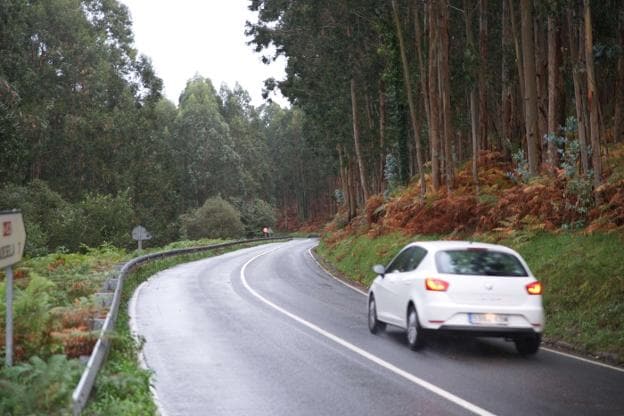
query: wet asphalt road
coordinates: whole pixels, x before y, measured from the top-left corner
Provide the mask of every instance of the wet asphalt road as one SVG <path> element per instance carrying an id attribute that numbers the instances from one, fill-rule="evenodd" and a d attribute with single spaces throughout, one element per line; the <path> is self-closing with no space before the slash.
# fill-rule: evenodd
<path id="1" fill-rule="evenodd" d="M 624 415 L 624 372 L 585 362 L 544 350 L 529 358 L 518 356 L 512 343 L 496 339 L 466 339 L 434 337 L 423 351 L 415 352 L 408 350 L 403 332 L 392 329 L 375 336 L 368 333 L 366 317 L 366 298 L 327 275 L 310 256 L 308 250 L 317 243 L 313 240 L 296 240 L 286 243 L 272 243 L 178 266 L 155 275 L 138 290 L 131 311 L 135 328 L 145 339 L 143 355 L 148 366 L 154 370 L 154 386 L 164 415 L 440 415 L 494 414 L 501 415 Z"/>

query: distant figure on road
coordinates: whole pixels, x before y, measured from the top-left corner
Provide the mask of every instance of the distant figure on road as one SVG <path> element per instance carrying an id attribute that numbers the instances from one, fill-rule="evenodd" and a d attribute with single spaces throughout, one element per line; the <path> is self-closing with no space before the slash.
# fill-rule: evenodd
<path id="1" fill-rule="evenodd" d="M 264 237 L 267 238 L 269 237 L 269 230 L 271 230 L 267 227 L 264 227 L 262 230 Z"/>

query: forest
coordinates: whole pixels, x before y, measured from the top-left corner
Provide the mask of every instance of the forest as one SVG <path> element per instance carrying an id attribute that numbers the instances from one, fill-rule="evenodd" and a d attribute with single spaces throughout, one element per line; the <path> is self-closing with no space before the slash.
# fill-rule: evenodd
<path id="1" fill-rule="evenodd" d="M 152 246 L 186 238 L 259 235 L 263 226 L 275 226 L 277 210 L 291 209 L 309 217 L 319 194 L 331 195 L 324 183 L 312 178 L 327 165 L 325 159 L 315 158 L 313 148 L 304 142 L 302 110 L 267 103 L 258 108 L 251 106 L 249 94 L 239 86 L 214 86 L 211 80 L 198 75 L 190 79 L 176 104 L 162 97 L 162 85 L 148 57 L 139 55 L 134 46 L 131 18 L 126 7 L 115 0 L 53 0 L 39 1 L 1 0 L 0 5 L 0 178 L 0 209 L 22 209 L 27 229 L 27 254 L 36 255 L 59 249 L 73 251 L 106 243 L 132 248 L 130 229 L 142 223 L 154 236 Z M 230 215 L 231 224 L 219 231 L 198 228 L 197 217 L 216 210 Z M 297 207 L 297 201 L 309 201 L 306 206 Z"/>
<path id="2" fill-rule="evenodd" d="M 621 190 L 621 179 L 607 162 L 610 147 L 622 140 L 624 5 L 618 1 L 432 0 L 286 2 L 275 0 L 253 0 L 250 8 L 259 12 L 259 20 L 247 26 L 257 49 L 269 61 L 282 54 L 288 57 L 287 79 L 266 81 L 267 90 L 278 88 L 304 113 L 311 128 L 303 129 L 308 140 L 332 153 L 340 170 L 335 171 L 340 199 L 344 203 L 349 223 L 375 195 L 390 194 L 397 186 L 413 184 L 416 202 L 437 196 L 466 193 L 478 197 L 488 196 L 493 180 L 482 177 L 495 164 L 510 181 L 501 188 L 542 178 L 555 180 L 567 203 L 574 206 L 579 224 L 584 223 L 591 208 L 613 198 L 615 191 L 604 188 L 606 181 Z M 426 231 L 450 232 L 454 227 Z M 373 203 L 372 210 L 380 206 L 380 200 Z M 558 226 L 568 221 L 558 217 Z"/>
<path id="3" fill-rule="evenodd" d="M 137 53 L 129 10 L 117 0 L 0 0 L 0 210 L 21 209 L 27 229 L 26 257 L 15 269 L 15 367 L 0 370 L 0 414 L 64 414 L 83 366 L 77 358 L 89 353 L 95 342 L 92 320 L 108 313 L 94 299 L 117 265 L 136 256 L 130 230 L 141 223 L 154 236 L 146 250 L 167 250 L 259 235 L 266 225 L 278 231 L 323 231 L 317 252 L 347 277 L 368 285 L 372 264 L 386 262 L 402 245 L 415 238 L 465 238 L 502 243 L 518 249 L 544 283 L 550 342 L 564 342 L 567 349 L 618 364 L 624 363 L 622 231 L 624 227 L 624 3 L 620 0 L 248 0 L 248 7 L 258 17 L 245 25 L 249 46 L 267 64 L 284 55 L 287 61 L 286 78 L 265 80 L 265 103 L 256 107 L 241 85 L 217 85 L 199 73 L 191 78 L 175 103 L 163 97 L 163 84 L 149 57 Z M 154 414 L 149 372 L 138 367 L 136 344 L 125 322 L 115 337 L 115 344 L 87 414 Z M 125 289 L 128 300 L 137 284 L 158 271 L 198 257 L 185 257 L 136 271 L 139 276 Z M 4 338 L 6 282 L 0 282 L 0 340 Z M 267 99 L 277 89 L 290 101 L 286 109 Z"/>
<path id="4" fill-rule="evenodd" d="M 250 104 L 249 94 L 238 86 L 216 88 L 210 80 L 196 74 L 174 104 L 162 96 L 162 85 L 148 57 L 139 55 L 133 44 L 132 22 L 126 7 L 114 0 L 0 1 L 0 133 L 2 138 L 0 200 L 3 208 L 21 208 L 27 219 L 30 251 L 34 253 L 63 248 L 73 250 L 106 242 L 128 247 L 131 226 L 143 223 L 161 243 L 193 235 L 198 217 L 215 203 L 241 219 L 232 228 L 238 234 L 254 235 L 265 224 L 291 230 L 307 223 L 321 225 L 340 210 L 348 223 L 372 202 L 374 209 L 395 190 L 411 184 L 418 187 L 414 201 L 437 195 L 472 194 L 478 203 L 488 198 L 491 183 L 480 175 L 495 163 L 511 183 L 527 183 L 540 176 L 557 182 L 566 204 L 574 206 L 575 216 L 565 215 L 553 224 L 587 223 L 591 209 L 619 194 L 620 185 L 607 156 L 622 139 L 624 7 L 620 1 L 532 0 L 396 0 L 381 2 L 366 0 L 312 1 L 251 0 L 248 6 L 258 17 L 246 25 L 249 42 L 266 63 L 283 54 L 287 59 L 286 78 L 265 80 L 266 95 L 278 88 L 293 105 L 284 109 L 269 101 L 257 108 Z"/>

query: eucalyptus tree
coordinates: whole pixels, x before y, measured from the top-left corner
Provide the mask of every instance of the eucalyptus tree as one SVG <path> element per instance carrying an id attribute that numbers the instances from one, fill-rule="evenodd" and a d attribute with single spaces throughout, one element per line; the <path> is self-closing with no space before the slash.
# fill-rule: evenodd
<path id="1" fill-rule="evenodd" d="M 10 154 L 3 153 L 1 157 L 20 157 L 19 171 L 11 171 L 17 181 L 27 182 L 37 178 L 49 181 L 54 188 L 75 199 L 87 191 L 111 191 L 119 186 L 123 173 L 114 170 L 115 149 L 121 147 L 125 139 L 117 127 L 120 118 L 136 112 L 136 106 L 159 98 L 161 82 L 154 74 L 149 60 L 139 57 L 133 47 L 131 24 L 126 7 L 115 1 L 50 0 L 43 2 L 1 2 L 0 84 L 6 92 L 0 100 L 9 111 L 0 123 L 6 132 L 5 140 L 12 145 Z M 11 165 L 2 163 L 3 168 Z"/>
<path id="2" fill-rule="evenodd" d="M 196 75 L 187 84 L 180 97 L 179 110 L 174 123 L 172 138 L 172 155 L 180 168 L 177 172 L 177 185 L 181 192 L 185 202 L 194 208 L 200 206 L 208 197 L 221 194 L 224 198 L 241 194 L 243 186 L 241 156 L 235 149 L 235 144 L 230 134 L 230 129 L 221 113 L 218 96 L 210 80 Z"/>
<path id="3" fill-rule="evenodd" d="M 378 94 L 380 69 L 375 59 L 378 42 L 378 34 L 371 30 L 371 21 L 375 19 L 378 8 L 374 3 L 350 0 L 313 2 L 307 1 L 288 3 L 272 0 L 252 1 L 250 8 L 259 12 L 259 21 L 248 25 L 248 34 L 252 36 L 258 52 L 268 52 L 271 45 L 275 45 L 275 54 L 288 56 L 286 79 L 268 86 L 280 88 L 285 95 L 305 112 L 307 118 L 318 122 L 315 135 L 330 148 L 335 149 L 334 156 L 341 155 L 350 180 L 344 180 L 342 186 L 345 194 L 354 193 L 355 198 L 346 198 L 350 201 L 357 199 L 365 200 L 372 188 L 369 183 L 373 173 L 369 169 L 371 157 L 378 160 L 378 153 L 370 150 L 377 147 L 379 130 L 372 112 L 376 112 L 380 105 L 374 102 Z M 349 177 L 352 171 L 357 172 L 354 178 Z M 350 129 L 343 123 L 349 119 Z"/>
<path id="4" fill-rule="evenodd" d="M 220 86 L 219 95 L 221 113 L 229 128 L 229 132 L 233 142 L 234 149 L 240 156 L 241 160 L 242 188 L 238 196 L 243 199 L 252 199 L 258 197 L 264 200 L 270 200 L 271 196 L 270 189 L 270 184 L 272 169 L 269 159 L 269 153 L 258 110 L 251 105 L 251 99 L 248 93 L 237 83 L 234 88 L 230 90 L 226 85 Z"/>

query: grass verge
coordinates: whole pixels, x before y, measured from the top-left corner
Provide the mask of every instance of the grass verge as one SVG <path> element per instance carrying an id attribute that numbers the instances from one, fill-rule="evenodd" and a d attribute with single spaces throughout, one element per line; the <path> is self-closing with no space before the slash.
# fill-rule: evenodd
<path id="1" fill-rule="evenodd" d="M 605 234 L 597 233 L 589 235 L 568 232 L 555 234 L 538 232 L 505 237 L 493 234 L 482 235 L 474 238 L 481 241 L 497 242 L 514 248 L 525 258 L 534 274 L 544 283 L 545 291 L 543 300 L 546 316 L 545 336 L 546 340 L 582 353 L 593 355 L 613 363 L 624 364 L 624 262 L 623 237 L 617 233 Z M 370 268 L 376 263 L 387 264 L 396 252 L 409 241 L 438 238 L 430 236 L 407 236 L 397 233 L 374 238 L 365 235 L 351 236 L 332 244 L 322 241 L 317 249 L 318 254 L 331 264 L 344 276 L 368 286 L 375 277 Z"/>

